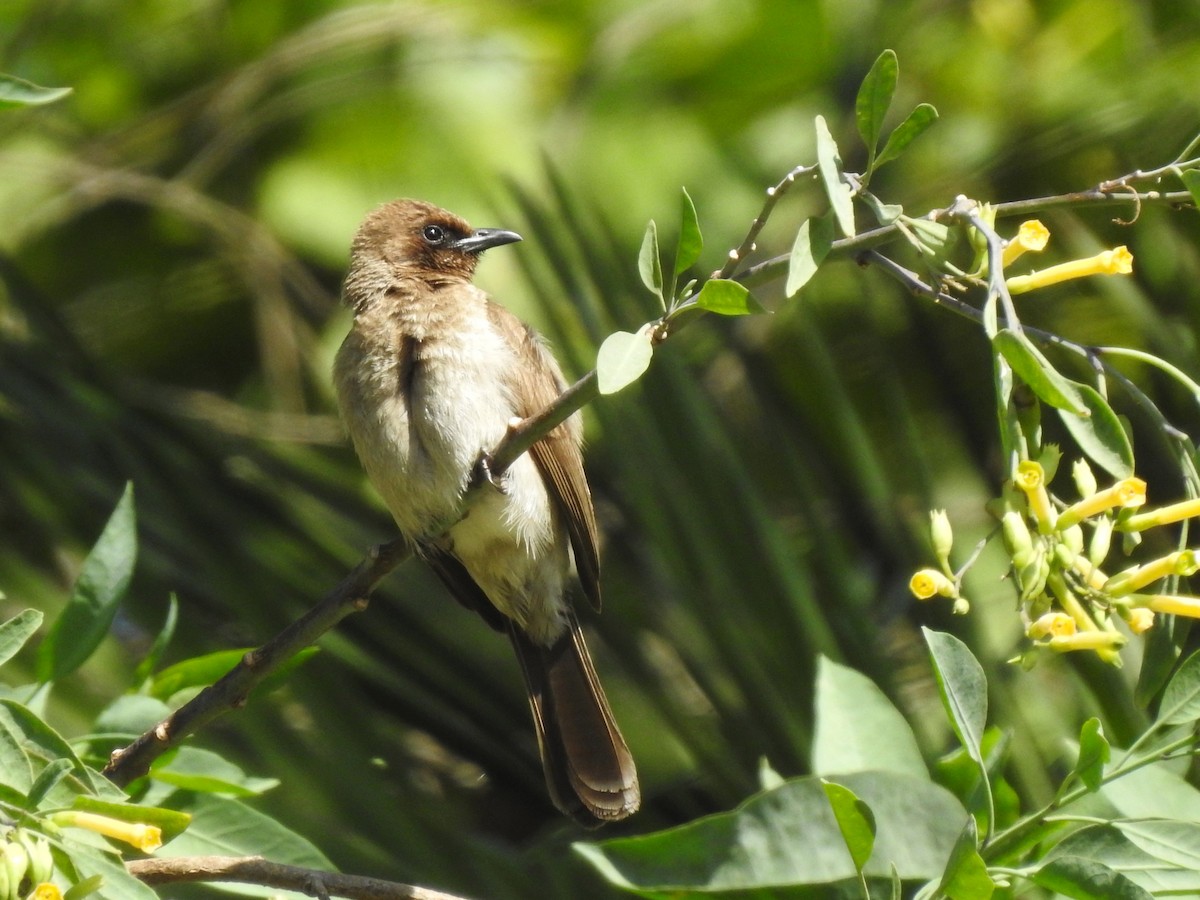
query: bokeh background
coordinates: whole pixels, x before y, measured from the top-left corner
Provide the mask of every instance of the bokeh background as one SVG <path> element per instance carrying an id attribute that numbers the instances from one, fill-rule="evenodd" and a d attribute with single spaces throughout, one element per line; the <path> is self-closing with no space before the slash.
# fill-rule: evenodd
<path id="1" fill-rule="evenodd" d="M 674 233 L 681 185 L 695 198 L 707 244 L 699 273 L 717 268 L 757 212 L 766 187 L 814 155 L 813 116 L 826 116 L 850 171 L 864 165 L 852 118 L 856 87 L 882 48 L 897 50 L 902 75 L 892 125 L 918 101 L 934 103 L 942 121 L 871 184 L 878 195 L 918 214 L 962 195 L 995 201 L 1061 193 L 1170 161 L 1200 127 L 1200 6 L 1163 0 L 623 0 L 257 3 L 246 0 L 8 0 L 0 6 L 0 71 L 75 90 L 63 103 L 0 114 L 0 614 L 58 606 L 127 480 L 135 482 L 141 546 L 136 582 L 113 643 L 55 695 L 55 722 L 74 734 L 128 681 L 175 592 L 182 618 L 171 659 L 261 641 L 323 595 L 391 526 L 344 440 L 331 397 L 329 364 L 349 321 L 337 301 L 351 233 L 371 206 L 400 195 L 430 199 L 480 224 L 516 229 L 527 241 L 488 255 L 478 281 L 548 335 L 569 374 L 587 372 L 605 334 L 652 318 L 656 302 L 637 282 L 636 253 L 647 218 Z M 1137 650 L 1120 673 L 1075 660 L 1024 673 L 1005 663 L 1020 643 L 1012 594 L 989 556 L 968 584 L 972 616 L 916 605 L 905 589 L 911 571 L 928 562 L 927 510 L 948 507 L 964 551 L 991 528 L 982 507 L 998 480 L 988 349 L 978 328 L 901 291 L 879 273 L 844 262 L 827 268 L 792 302 L 769 284 L 759 293 L 772 316 L 698 323 L 663 348 L 642 383 L 587 409 L 588 465 L 604 535 L 604 615 L 589 619 L 598 665 L 642 771 L 645 811 L 608 833 L 636 834 L 734 806 L 754 792 L 760 758 L 787 776 L 806 772 L 816 653 L 868 672 L 913 718 L 931 760 L 949 746 L 916 628 L 950 627 L 970 642 L 990 670 L 993 715 L 1012 735 L 1010 780 L 1026 799 L 1046 798 L 1067 737 L 1085 715 L 1100 714 L 1117 742 L 1143 715 L 1129 699 Z M 315 841 L 344 869 L 486 897 L 603 896 L 605 888 L 567 848 L 582 836 L 548 806 L 518 673 L 506 642 L 455 604 L 416 562 L 393 574 L 368 611 L 347 621 L 287 684 L 198 738 L 255 773 L 283 779 L 260 805 Z M 1132 228 L 1113 222 L 1114 209 L 1047 214 L 1055 260 L 1126 242 L 1137 257 L 1135 278 L 1091 282 L 1022 303 L 1027 319 L 1081 341 L 1145 347 L 1195 375 L 1200 302 L 1195 211 L 1146 208 Z M 787 252 L 799 223 L 824 207 L 818 187 L 802 182 L 780 206 L 759 242 L 761 258 Z M 1180 494 L 1162 438 L 1133 415 L 1140 469 L 1158 502 Z M 1130 370 L 1184 431 L 1197 429 L 1195 400 L 1145 370 Z"/>

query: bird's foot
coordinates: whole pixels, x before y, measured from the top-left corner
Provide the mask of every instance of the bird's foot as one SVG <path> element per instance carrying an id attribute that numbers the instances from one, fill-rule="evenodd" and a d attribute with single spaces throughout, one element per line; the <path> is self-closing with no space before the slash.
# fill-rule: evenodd
<path id="1" fill-rule="evenodd" d="M 472 476 L 472 481 L 477 484 L 486 484 L 501 494 L 507 494 L 507 488 L 503 474 L 498 475 L 493 471 L 491 455 L 485 451 L 481 453 L 476 463 Z"/>

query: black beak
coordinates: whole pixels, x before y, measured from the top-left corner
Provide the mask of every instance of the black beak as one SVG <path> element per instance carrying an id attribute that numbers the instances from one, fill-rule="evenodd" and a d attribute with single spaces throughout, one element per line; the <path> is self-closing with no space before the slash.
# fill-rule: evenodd
<path id="1" fill-rule="evenodd" d="M 502 245 L 521 241 L 522 237 L 518 234 L 508 230 L 481 228 L 462 238 L 454 243 L 454 249 L 469 253 L 480 253 L 487 249 Z"/>

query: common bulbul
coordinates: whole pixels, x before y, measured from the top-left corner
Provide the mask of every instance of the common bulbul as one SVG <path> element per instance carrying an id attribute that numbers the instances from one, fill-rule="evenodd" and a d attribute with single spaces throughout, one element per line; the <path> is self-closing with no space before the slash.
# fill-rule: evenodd
<path id="1" fill-rule="evenodd" d="M 354 310 L 353 324 L 335 359 L 334 378 L 342 415 L 360 460 L 402 533 L 458 600 L 510 637 L 524 675 L 549 794 L 557 808 L 589 827 L 626 818 L 639 808 L 640 794 L 634 762 L 606 700 L 568 596 L 571 557 L 585 598 L 598 610 L 600 598 L 597 526 L 583 467 L 581 422 L 577 413 L 524 453 L 445 533 L 434 533 L 452 521 L 488 450 L 496 446 L 512 422 L 539 412 L 553 401 L 566 385 L 559 367 L 537 334 L 471 282 L 480 256 L 486 249 L 522 240 L 516 232 L 497 229 L 472 229 L 462 218 L 425 202 L 404 199 L 387 203 L 369 214 L 354 238 L 342 300 Z"/>

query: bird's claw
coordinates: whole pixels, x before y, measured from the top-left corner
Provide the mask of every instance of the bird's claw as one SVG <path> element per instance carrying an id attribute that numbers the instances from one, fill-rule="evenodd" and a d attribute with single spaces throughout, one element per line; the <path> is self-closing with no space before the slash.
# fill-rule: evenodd
<path id="1" fill-rule="evenodd" d="M 503 474 L 498 476 L 492 470 L 492 459 L 489 453 L 483 451 L 476 463 L 473 479 L 476 483 L 485 483 L 501 494 L 507 494 L 507 487 L 504 482 Z"/>

